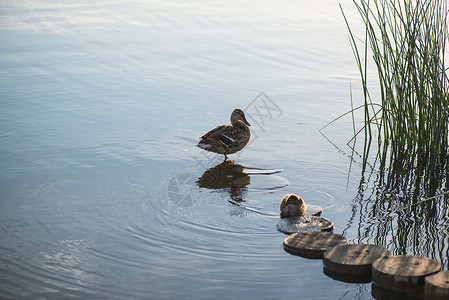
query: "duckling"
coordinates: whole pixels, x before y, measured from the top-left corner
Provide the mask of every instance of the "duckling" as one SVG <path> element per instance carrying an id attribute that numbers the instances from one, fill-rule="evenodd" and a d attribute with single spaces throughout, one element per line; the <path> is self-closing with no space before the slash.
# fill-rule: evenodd
<path id="1" fill-rule="evenodd" d="M 283 197 L 283 198 L 280 205 L 280 214 L 281 218 L 286 218 L 296 216 L 304 216 L 306 212 L 307 207 L 303 199 L 295 194 L 288 194 Z"/>
<path id="2" fill-rule="evenodd" d="M 246 120 L 244 111 L 240 109 L 235 109 L 232 113 L 230 118 L 231 122 L 231 125 L 222 125 L 215 128 L 203 135 L 196 146 L 207 151 L 225 155 L 225 160 L 227 160 L 227 154 L 232 154 L 241 150 L 246 146 L 250 139 L 250 123 Z"/>
<path id="3" fill-rule="evenodd" d="M 335 228 L 333 222 L 325 218 L 319 217 L 322 211 L 322 208 L 318 206 L 312 205 L 307 213 L 305 212 L 307 207 L 304 201 L 301 197 L 294 194 L 288 194 L 283 197 L 280 206 L 281 218 L 276 226 L 279 231 L 289 234 L 306 231 L 331 231 Z"/>

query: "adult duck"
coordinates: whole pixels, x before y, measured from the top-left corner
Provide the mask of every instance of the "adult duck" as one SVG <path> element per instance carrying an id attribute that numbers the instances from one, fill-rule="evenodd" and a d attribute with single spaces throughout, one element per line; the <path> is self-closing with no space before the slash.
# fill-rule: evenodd
<path id="1" fill-rule="evenodd" d="M 241 150 L 246 146 L 250 139 L 250 123 L 246 120 L 244 111 L 240 109 L 235 109 L 232 113 L 230 119 L 232 125 L 222 125 L 215 128 L 203 135 L 196 146 L 207 151 L 225 155 L 225 160 L 227 160 L 227 155 L 235 153 Z"/>

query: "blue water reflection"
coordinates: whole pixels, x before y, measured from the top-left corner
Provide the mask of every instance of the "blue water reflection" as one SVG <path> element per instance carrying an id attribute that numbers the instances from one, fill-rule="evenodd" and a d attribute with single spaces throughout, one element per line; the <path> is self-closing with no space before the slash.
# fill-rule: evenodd
<path id="1" fill-rule="evenodd" d="M 352 133 L 350 122 L 344 121 L 326 130 L 334 145 L 320 135 L 317 130 L 348 108 L 349 84 L 358 80 L 343 20 L 336 2 L 285 1 L 209 2 L 97 1 L 93 2 L 67 1 L 8 1 L 0 4 L 0 193 L 0 297 L 11 298 L 180 298 L 186 299 L 211 298 L 278 298 L 297 297 L 306 299 L 371 298 L 369 285 L 352 285 L 333 280 L 323 274 L 321 261 L 309 260 L 286 254 L 282 247 L 283 234 L 276 230 L 280 199 L 288 192 L 298 192 L 308 203 L 324 208 L 323 216 L 332 220 L 339 234 L 344 230 L 349 240 L 357 238 L 357 225 L 351 226 L 352 200 L 357 194 L 361 165 L 352 160 L 346 142 Z M 201 187 L 196 183 L 206 171 L 220 163 L 223 157 L 208 154 L 194 146 L 200 135 L 214 126 L 227 123 L 231 111 L 236 108 L 248 108 L 262 91 L 279 107 L 279 113 L 268 116 L 253 129 L 253 139 L 246 149 L 230 158 L 244 167 L 283 171 L 270 175 L 250 174 L 237 193 L 242 206 L 230 203 L 229 189 Z M 262 117 L 248 111 L 253 119 Z M 349 9 L 351 1 L 342 1 Z"/>

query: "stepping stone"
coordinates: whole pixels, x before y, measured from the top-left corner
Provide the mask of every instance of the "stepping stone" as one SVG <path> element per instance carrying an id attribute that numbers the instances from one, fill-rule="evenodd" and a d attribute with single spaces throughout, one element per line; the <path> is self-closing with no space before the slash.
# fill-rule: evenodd
<path id="1" fill-rule="evenodd" d="M 325 252 L 323 256 L 323 262 L 325 267 L 330 270 L 337 273 L 353 275 L 363 275 L 371 278 L 372 263 L 379 258 L 390 256 L 390 252 L 383 247 L 369 244 L 355 244 L 353 245 L 340 245 Z"/>
<path id="2" fill-rule="evenodd" d="M 308 258 L 322 258 L 324 252 L 336 246 L 343 244 L 347 244 L 347 239 L 341 235 L 330 232 L 318 231 L 311 231 L 307 232 L 301 232 L 293 234 L 284 239 L 283 245 L 286 251 L 292 254 L 297 255 Z"/>
<path id="3" fill-rule="evenodd" d="M 449 271 L 443 271 L 429 276 L 425 278 L 425 291 L 426 299 L 449 299 Z"/>
<path id="4" fill-rule="evenodd" d="M 331 270 L 325 267 L 323 267 L 323 273 L 329 277 L 336 280 L 347 283 L 370 283 L 372 280 L 371 274 L 369 275 L 354 275 L 339 273 Z"/>
<path id="5" fill-rule="evenodd" d="M 441 269 L 441 265 L 437 262 L 429 258 L 417 256 L 399 255 L 397 256 L 391 256 L 378 259 L 372 265 L 372 278 L 375 284 L 385 289 L 402 292 L 413 291 L 420 291 L 424 289 L 424 280 L 426 276 L 439 272 Z"/>
<path id="6" fill-rule="evenodd" d="M 382 300 L 386 299 L 391 300 L 422 300 L 426 299 L 424 293 L 424 289 L 418 290 L 405 290 L 400 292 L 382 288 L 373 282 L 371 285 L 371 294 L 374 299 Z M 433 300 L 431 297 L 429 300 Z"/>
<path id="7" fill-rule="evenodd" d="M 295 217 L 281 218 L 276 226 L 278 230 L 282 232 L 287 234 L 291 234 L 299 232 L 312 231 L 332 231 L 334 228 L 334 223 L 327 218 L 312 216 L 293 216 Z"/>

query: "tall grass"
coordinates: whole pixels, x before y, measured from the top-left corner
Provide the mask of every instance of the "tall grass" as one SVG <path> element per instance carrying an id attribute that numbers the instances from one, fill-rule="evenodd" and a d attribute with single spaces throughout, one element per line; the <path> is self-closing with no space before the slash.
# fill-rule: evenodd
<path id="1" fill-rule="evenodd" d="M 446 178 L 448 174 L 449 96 L 448 71 L 445 67 L 445 52 L 448 39 L 447 16 L 447 2 L 438 0 L 353 0 L 355 5 L 363 21 L 364 27 L 364 40 L 359 40 L 354 34 L 343 10 L 340 5 L 349 33 L 350 41 L 360 74 L 364 97 L 363 109 L 365 122 L 363 128 L 355 133 L 354 139 L 361 134 L 365 134 L 365 142 L 377 136 L 379 146 L 385 153 L 389 153 L 389 169 L 412 170 L 419 177 L 424 173 L 430 175 L 443 172 Z M 379 95 L 375 97 L 368 88 L 368 67 L 374 63 L 378 75 Z"/>

